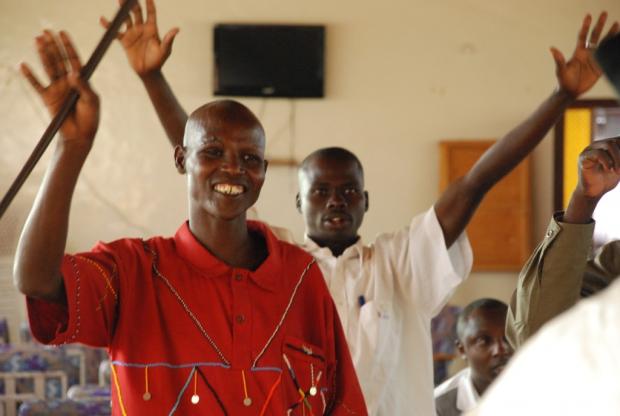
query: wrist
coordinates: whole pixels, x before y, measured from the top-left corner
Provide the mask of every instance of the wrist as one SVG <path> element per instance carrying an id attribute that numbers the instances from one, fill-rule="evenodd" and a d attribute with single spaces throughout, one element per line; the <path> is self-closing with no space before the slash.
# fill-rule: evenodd
<path id="1" fill-rule="evenodd" d="M 139 75 L 139 76 L 143 83 L 147 86 L 150 84 L 160 82 L 163 77 L 163 75 L 161 71 L 161 68 L 158 68 Z"/>
<path id="2" fill-rule="evenodd" d="M 56 147 L 55 154 L 56 158 L 63 159 L 67 158 L 74 159 L 85 159 L 88 155 L 92 147 L 93 142 L 91 141 L 63 140 L 62 138 L 58 142 Z"/>
<path id="3" fill-rule="evenodd" d="M 572 103 L 577 99 L 577 95 L 565 89 L 561 86 L 558 86 L 554 91 L 553 96 L 562 103 L 566 105 L 570 105 Z"/>
<path id="4" fill-rule="evenodd" d="M 572 195 L 563 218 L 563 222 L 572 223 L 587 223 L 591 221 L 593 213 L 601 197 L 593 197 L 585 195 L 577 188 Z"/>

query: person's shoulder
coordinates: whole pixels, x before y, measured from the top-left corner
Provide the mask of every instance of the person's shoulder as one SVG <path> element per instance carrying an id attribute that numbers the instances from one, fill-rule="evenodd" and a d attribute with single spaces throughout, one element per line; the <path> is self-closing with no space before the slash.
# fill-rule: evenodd
<path id="1" fill-rule="evenodd" d="M 269 224 L 265 224 L 272 232 L 278 240 L 289 243 L 294 244 L 296 244 L 293 233 L 290 230 L 286 228 L 276 226 Z"/>
<path id="2" fill-rule="evenodd" d="M 150 253 L 163 247 L 171 247 L 174 245 L 173 238 L 169 237 L 154 236 L 147 238 L 132 237 L 126 238 L 122 238 L 108 242 L 99 241 L 92 249 L 93 252 L 102 252 L 117 257 L 139 256 Z"/>
<path id="3" fill-rule="evenodd" d="M 283 259 L 283 262 L 308 263 L 314 260 L 313 256 L 295 244 L 289 242 L 278 240 L 277 243 Z"/>
<path id="4" fill-rule="evenodd" d="M 440 229 L 439 223 L 433 207 L 432 206 L 426 210 L 415 215 L 406 225 L 402 226 L 394 231 L 386 231 L 379 233 L 371 244 L 371 246 L 378 246 L 394 244 L 402 240 L 406 240 L 410 239 L 412 231 L 423 228 L 428 228 L 432 230 Z"/>
<path id="5" fill-rule="evenodd" d="M 277 250 L 283 262 L 289 263 L 294 262 L 309 262 L 314 258 L 304 250 L 294 243 L 291 232 L 282 228 L 272 226 L 264 222 L 255 220 L 252 220 L 248 222 L 250 229 L 258 230 L 262 233 L 267 241 L 268 246 L 272 249 Z"/>

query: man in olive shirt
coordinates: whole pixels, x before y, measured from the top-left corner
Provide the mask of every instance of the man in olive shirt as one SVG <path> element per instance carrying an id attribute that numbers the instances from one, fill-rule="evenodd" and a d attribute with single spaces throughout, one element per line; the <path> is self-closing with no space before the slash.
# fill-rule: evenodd
<path id="1" fill-rule="evenodd" d="M 588 256 L 591 250 L 594 222 L 591 218 L 598 202 L 604 194 L 616 187 L 620 179 L 620 137 L 594 142 L 581 153 L 579 160 L 579 180 L 565 213 L 556 213 L 551 221 L 544 239 L 536 249 L 520 273 L 518 283 L 510 303 L 506 323 L 506 336 L 513 347 L 518 348 L 545 323 L 574 305 L 578 300 L 606 287 L 616 276 L 620 275 L 620 240 L 613 241 L 602 247 L 595 258 L 588 260 Z"/>

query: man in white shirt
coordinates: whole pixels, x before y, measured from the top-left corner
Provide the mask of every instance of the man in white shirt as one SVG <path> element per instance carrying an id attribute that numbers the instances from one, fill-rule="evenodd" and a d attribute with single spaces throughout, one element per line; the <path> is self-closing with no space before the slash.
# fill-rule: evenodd
<path id="1" fill-rule="evenodd" d="M 434 389 L 437 416 L 457 416 L 474 408 L 478 402 L 480 397 L 503 369 L 513 352 L 505 337 L 505 329 L 506 315 L 508 307 L 505 303 L 494 299 L 484 298 L 475 301 L 466 306 L 459 316 L 457 323 L 457 339 L 456 344 L 459 352 L 468 363 L 467 367 Z"/>
<path id="2" fill-rule="evenodd" d="M 481 200 L 491 187 L 525 158 L 544 137 L 568 105 L 594 85 L 601 75 L 590 52 L 586 47 L 591 21 L 589 14 L 583 21 L 574 55 L 568 60 L 556 49 L 551 49 L 556 66 L 557 88 L 529 117 L 490 148 L 467 174 L 450 185 L 433 206 L 413 219 L 408 226 L 399 231 L 380 235 L 369 246 L 361 242 L 358 231 L 368 206 L 368 195 L 364 189 L 363 170 L 360 162 L 353 154 L 343 149 L 321 149 L 306 158 L 300 171 L 300 190 L 298 205 L 306 223 L 306 236 L 303 247 L 316 257 L 336 303 L 370 413 L 383 416 L 412 415 L 428 416 L 434 414 L 430 321 L 445 303 L 456 287 L 470 272 L 472 261 L 471 249 L 463 231 Z M 118 36 L 132 67 L 144 84 L 171 143 L 181 146 L 186 115 L 160 70 L 168 57 L 178 29 L 172 29 L 160 40 L 157 27 L 153 0 L 146 0 L 146 20 L 138 6 L 126 27 Z M 606 14 L 602 14 L 590 35 L 590 41 L 597 42 L 605 23 Z"/>
<path id="3" fill-rule="evenodd" d="M 435 209 L 431 208 L 425 213 L 415 217 L 409 226 L 399 231 L 378 236 L 371 245 L 364 245 L 358 234 L 368 203 L 368 196 L 364 189 L 363 171 L 361 163 L 351 152 L 341 148 L 329 148 L 316 151 L 305 159 L 299 171 L 300 192 L 296 201 L 306 225 L 306 237 L 302 247 L 316 258 L 336 304 L 358 375 L 362 383 L 370 414 L 393 415 L 417 414 L 422 415 L 433 415 L 432 390 L 432 348 L 430 336 L 430 319 L 441 309 L 451 292 L 469 273 L 472 260 L 471 250 L 465 235 L 451 236 L 453 243 L 448 250 Z"/>

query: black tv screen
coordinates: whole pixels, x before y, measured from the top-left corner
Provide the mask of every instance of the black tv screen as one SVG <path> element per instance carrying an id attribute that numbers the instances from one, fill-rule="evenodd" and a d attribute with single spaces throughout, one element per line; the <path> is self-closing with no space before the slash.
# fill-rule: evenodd
<path id="1" fill-rule="evenodd" d="M 324 26 L 223 24 L 217 24 L 214 29 L 214 95 L 269 97 L 324 97 L 324 44 L 325 30 Z"/>

